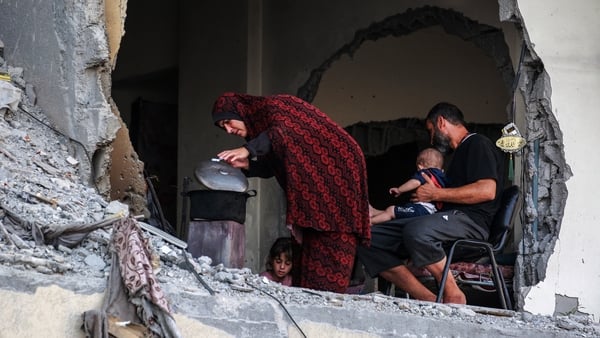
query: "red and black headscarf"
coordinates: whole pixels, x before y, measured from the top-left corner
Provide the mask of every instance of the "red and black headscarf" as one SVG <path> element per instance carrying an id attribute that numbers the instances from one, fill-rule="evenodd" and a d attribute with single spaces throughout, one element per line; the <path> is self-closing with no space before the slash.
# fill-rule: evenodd
<path id="1" fill-rule="evenodd" d="M 248 132 L 247 139 L 253 139 L 265 131 L 271 141 L 272 153 L 259 159 L 270 162 L 278 180 L 286 192 L 287 202 L 287 222 L 297 226 L 319 230 L 356 234 L 366 244 L 370 239 L 370 223 L 368 210 L 367 172 L 363 152 L 357 143 L 346 131 L 317 108 L 297 97 L 290 95 L 277 95 L 265 97 L 233 93 L 225 93 L 215 102 L 212 114 L 215 122 L 225 119 L 238 119 L 244 122 Z"/>

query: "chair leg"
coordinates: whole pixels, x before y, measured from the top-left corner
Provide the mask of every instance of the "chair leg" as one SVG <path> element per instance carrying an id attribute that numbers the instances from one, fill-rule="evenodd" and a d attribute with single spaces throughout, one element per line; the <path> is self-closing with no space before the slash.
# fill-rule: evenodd
<path id="1" fill-rule="evenodd" d="M 494 255 L 493 248 L 489 245 L 482 245 L 485 249 L 489 257 L 492 267 L 492 279 L 497 292 L 501 307 L 504 309 L 512 309 L 512 305 L 510 300 L 507 286 L 501 272 L 500 268 L 497 263 Z M 447 258 L 439 284 L 439 288 L 436 300 L 437 303 L 442 302 L 445 286 L 450 268 L 455 249 L 459 244 L 461 242 L 456 242 L 451 248 L 447 256 Z"/>
<path id="2" fill-rule="evenodd" d="M 390 296 L 392 292 L 392 288 L 393 284 L 383 278 L 379 277 L 377 277 L 377 284 L 376 291 L 379 291 L 386 295 Z"/>
<path id="3" fill-rule="evenodd" d="M 393 283 L 389 282 L 388 283 L 386 289 L 386 290 L 385 294 L 389 296 L 394 296 L 395 298 L 395 285 Z"/>
<path id="4" fill-rule="evenodd" d="M 508 309 L 507 302 L 507 295 L 505 295 L 505 290 L 507 289 L 502 276 L 500 273 L 500 269 L 496 261 L 491 247 L 486 247 L 492 266 L 492 276 L 495 287 L 498 294 L 499 300 L 501 305 L 503 309 Z"/>
<path id="5" fill-rule="evenodd" d="M 506 305 L 506 309 L 511 310 L 512 310 L 512 303 L 506 282 L 504 279 L 500 266 L 498 266 L 497 272 L 500 279 L 503 287 L 503 291 Z"/>
<path id="6" fill-rule="evenodd" d="M 455 247 L 453 246 L 450 250 L 447 256 L 447 258 L 443 271 L 441 279 L 439 283 L 439 288 L 438 293 L 436 298 L 436 302 L 439 303 L 442 301 L 443 297 L 444 290 L 448 275 L 450 268 L 451 263 L 454 252 Z"/>

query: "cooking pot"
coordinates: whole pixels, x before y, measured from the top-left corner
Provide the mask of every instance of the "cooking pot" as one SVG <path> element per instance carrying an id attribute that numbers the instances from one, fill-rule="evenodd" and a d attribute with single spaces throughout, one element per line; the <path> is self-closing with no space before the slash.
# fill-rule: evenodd
<path id="1" fill-rule="evenodd" d="M 231 220 L 242 224 L 245 222 L 246 210 L 246 199 L 257 195 L 255 190 L 250 190 L 246 192 L 242 192 L 219 190 L 192 190 L 187 193 L 190 199 L 190 220 Z"/>
<path id="2" fill-rule="evenodd" d="M 199 163 L 194 172 L 195 176 L 199 182 L 209 189 L 214 190 L 220 190 L 240 192 L 246 191 L 248 187 L 248 181 L 246 177 L 239 168 L 235 168 L 223 160 L 217 159 L 210 159 L 212 160 L 203 161 Z"/>
<path id="3" fill-rule="evenodd" d="M 195 176 L 200 183 L 209 190 L 193 190 L 186 193 L 190 199 L 190 220 L 231 220 L 240 223 L 244 223 L 246 212 L 246 199 L 257 195 L 255 190 L 247 191 L 248 185 L 248 181 L 246 177 L 239 168 L 235 168 L 226 162 L 219 159 L 212 159 L 207 161 L 203 161 L 199 163 L 194 172 Z"/>

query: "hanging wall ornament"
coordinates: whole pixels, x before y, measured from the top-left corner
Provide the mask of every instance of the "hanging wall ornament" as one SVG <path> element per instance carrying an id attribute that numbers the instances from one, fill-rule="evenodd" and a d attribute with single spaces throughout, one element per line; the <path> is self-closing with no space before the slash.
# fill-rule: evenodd
<path id="1" fill-rule="evenodd" d="M 518 129 L 514 123 L 508 123 L 502 130 L 502 135 L 496 142 L 496 146 L 500 148 L 504 152 L 509 154 L 509 168 L 508 177 L 511 182 L 514 178 L 514 171 L 513 154 L 519 151 L 526 145 L 526 141 L 521 135 Z"/>

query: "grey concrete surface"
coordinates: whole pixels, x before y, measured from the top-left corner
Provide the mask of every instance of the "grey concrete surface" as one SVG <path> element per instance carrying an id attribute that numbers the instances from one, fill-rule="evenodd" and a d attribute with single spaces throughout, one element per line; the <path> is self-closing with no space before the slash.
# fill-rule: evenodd
<path id="1" fill-rule="evenodd" d="M 197 282 L 191 273 L 174 267 L 164 266 L 158 274 L 162 286 L 166 293 L 183 336 L 192 337 L 387 337 L 395 336 L 422 337 L 600 337 L 600 327 L 583 317 L 547 317 L 509 311 L 504 311 L 468 306 L 458 306 L 430 303 L 385 296 L 378 294 L 356 295 L 343 295 L 282 286 L 266 282 L 256 275 L 245 274 L 243 287 L 236 288 L 231 283 L 221 282 L 210 276 L 204 276 L 205 280 L 217 294 L 211 295 Z M 39 289 L 57 286 L 71 292 L 68 296 L 70 302 L 49 303 L 47 299 L 40 299 L 40 306 L 50 307 L 55 315 L 64 314 L 64 318 L 71 318 L 71 322 L 63 324 L 78 328 L 81 324 L 81 309 L 71 309 L 68 304 L 93 294 L 102 297 L 106 279 L 78 274 L 46 275 L 23 268 L 0 266 L 0 294 L 9 293 L 13 299 L 39 293 Z M 17 306 L 9 313 L 4 305 L 0 311 L 3 318 L 3 325 L 18 325 Z M 49 337 L 58 336 L 49 331 Z M 498 315 L 484 314 L 495 311 Z"/>

